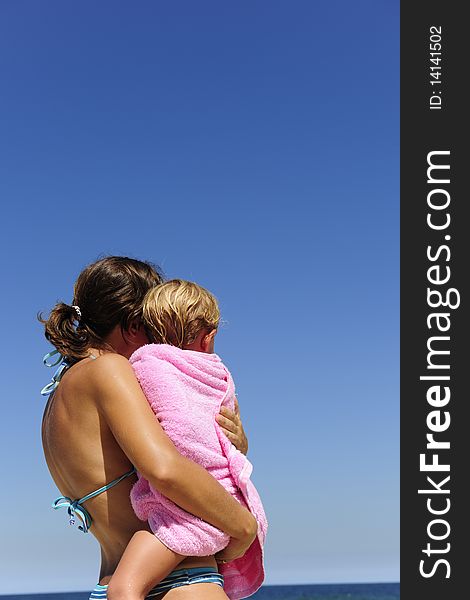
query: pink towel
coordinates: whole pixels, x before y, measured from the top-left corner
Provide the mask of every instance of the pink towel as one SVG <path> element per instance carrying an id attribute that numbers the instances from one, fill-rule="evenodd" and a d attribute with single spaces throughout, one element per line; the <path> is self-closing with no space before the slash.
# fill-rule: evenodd
<path id="1" fill-rule="evenodd" d="M 248 459 L 234 447 L 223 433 L 215 419 L 222 405 L 234 410 L 235 388 L 231 375 L 217 355 L 185 350 L 167 345 L 149 344 L 138 349 L 130 358 L 134 371 L 147 398 L 161 425 L 181 453 L 201 465 L 217 479 L 239 502 L 248 507 L 258 521 L 258 536 L 243 557 L 219 566 L 219 571 L 224 577 L 224 588 L 228 597 L 234 600 L 248 597 L 257 591 L 264 580 L 263 549 L 267 528 L 267 521 L 260 497 L 250 478 L 252 466 Z M 162 495 L 140 476 L 131 493 L 132 505 L 136 514 L 140 519 L 148 521 L 153 532 L 169 549 L 186 556 L 210 556 L 223 549 L 229 543 L 229 537 L 218 529 L 185 511 Z"/>

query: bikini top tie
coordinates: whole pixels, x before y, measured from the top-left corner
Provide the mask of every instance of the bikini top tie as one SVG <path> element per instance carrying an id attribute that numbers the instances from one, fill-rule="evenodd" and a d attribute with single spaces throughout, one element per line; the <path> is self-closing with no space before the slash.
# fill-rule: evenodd
<path id="1" fill-rule="evenodd" d="M 50 368 L 59 365 L 58 369 L 54 373 L 51 380 L 47 385 L 43 387 L 40 393 L 44 396 L 48 396 L 56 389 L 59 384 L 62 377 L 66 370 L 70 365 L 66 358 L 56 350 L 46 354 L 43 358 L 43 362 L 45 366 Z M 51 362 L 49 362 L 49 359 L 55 356 L 56 355 L 58 356 Z"/>
<path id="2" fill-rule="evenodd" d="M 56 499 L 52 504 L 52 509 L 66 508 L 69 515 L 69 524 L 73 526 L 75 523 L 75 515 L 79 518 L 82 524 L 77 527 L 82 532 L 87 533 L 92 523 L 92 518 L 86 508 L 82 506 L 83 503 L 92 498 L 108 490 L 119 483 L 119 482 L 135 473 L 137 469 L 133 468 L 133 469 L 122 475 L 111 482 L 94 491 L 79 499 L 73 500 L 68 497 L 62 496 Z"/>

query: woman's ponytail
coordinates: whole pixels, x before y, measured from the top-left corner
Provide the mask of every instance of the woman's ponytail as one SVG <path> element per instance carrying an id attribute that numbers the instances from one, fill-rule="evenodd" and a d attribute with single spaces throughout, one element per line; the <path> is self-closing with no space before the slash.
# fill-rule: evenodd
<path id="1" fill-rule="evenodd" d="M 88 356 L 90 348 L 111 349 L 106 342 L 106 338 L 116 326 L 120 326 L 122 332 L 128 330 L 132 322 L 141 320 L 143 299 L 150 288 L 161 283 L 163 278 L 157 267 L 150 263 L 126 257 L 107 256 L 89 265 L 81 272 L 74 286 L 72 305 L 58 303 L 52 310 L 48 319 L 43 319 L 40 313 L 37 318 L 45 325 L 45 337 L 63 356 L 70 360 L 79 360 Z"/>
<path id="2" fill-rule="evenodd" d="M 41 313 L 38 316 L 39 321 L 45 325 L 45 337 L 61 354 L 69 359 L 73 359 L 78 360 L 88 355 L 89 339 L 89 335 L 87 328 L 81 327 L 78 318 L 76 307 L 59 302 L 51 311 L 48 319 L 43 319 Z"/>

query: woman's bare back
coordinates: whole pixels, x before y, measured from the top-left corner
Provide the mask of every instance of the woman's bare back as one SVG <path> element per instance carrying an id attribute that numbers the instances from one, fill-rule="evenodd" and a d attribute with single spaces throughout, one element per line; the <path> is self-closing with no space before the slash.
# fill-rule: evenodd
<path id="1" fill-rule="evenodd" d="M 61 494 L 74 500 L 82 497 L 130 471 L 134 467 L 117 442 L 97 405 L 92 383 L 100 375 L 102 358 L 84 359 L 73 366 L 64 374 L 60 384 L 50 398 L 44 412 L 42 426 L 42 439 L 46 461 L 51 474 Z M 129 498 L 130 491 L 137 478 L 132 474 L 110 489 L 87 501 L 84 506 L 93 518 L 90 531 L 100 544 L 102 560 L 99 579 L 102 584 L 108 583 L 128 543 L 136 531 L 149 528 L 147 523 L 140 521 L 133 512 Z M 205 557 L 189 557 L 180 564 L 185 567 L 215 565 L 215 560 Z M 64 526 L 69 525 L 66 510 L 63 515 L 58 511 L 57 518 L 64 519 Z M 129 422 L 127 427 L 132 428 L 133 424 Z M 136 429 L 135 435 L 140 435 Z"/>

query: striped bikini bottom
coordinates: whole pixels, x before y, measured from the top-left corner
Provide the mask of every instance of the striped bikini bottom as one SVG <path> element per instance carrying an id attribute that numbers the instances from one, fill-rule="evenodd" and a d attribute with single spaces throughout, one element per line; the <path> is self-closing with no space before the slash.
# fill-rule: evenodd
<path id="1" fill-rule="evenodd" d="M 214 583 L 222 587 L 224 582 L 223 576 L 219 574 L 216 568 L 212 567 L 201 567 L 197 568 L 181 569 L 173 571 L 164 579 L 153 588 L 145 598 L 150 598 L 174 588 L 199 583 Z M 103 585 L 97 584 L 90 596 L 88 600 L 106 600 L 107 594 L 107 585 Z"/>

